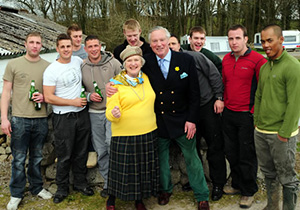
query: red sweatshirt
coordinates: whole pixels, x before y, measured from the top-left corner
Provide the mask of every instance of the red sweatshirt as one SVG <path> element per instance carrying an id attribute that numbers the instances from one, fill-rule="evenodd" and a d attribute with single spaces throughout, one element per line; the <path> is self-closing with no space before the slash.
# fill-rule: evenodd
<path id="1" fill-rule="evenodd" d="M 252 114 L 254 110 L 254 105 L 255 93 L 257 86 L 259 76 L 259 72 L 261 67 L 267 60 L 260 54 L 248 48 L 244 55 L 240 56 L 237 60 L 232 52 L 225 55 L 222 61 L 222 72 L 224 87 L 224 101 L 225 107 L 233 111 L 241 112 L 242 111 L 250 111 Z"/>

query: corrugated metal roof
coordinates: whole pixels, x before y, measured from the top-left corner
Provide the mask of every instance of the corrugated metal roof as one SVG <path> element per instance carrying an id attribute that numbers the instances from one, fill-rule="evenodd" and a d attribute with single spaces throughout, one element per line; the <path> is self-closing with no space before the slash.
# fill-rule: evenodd
<path id="1" fill-rule="evenodd" d="M 43 46 L 42 50 L 46 52 L 50 50 L 50 51 L 55 50 L 56 44 L 56 40 L 57 36 L 61 33 L 66 33 L 67 28 L 47 19 L 41 17 L 16 10 L 12 10 L 11 8 L 4 7 L 0 5 L 0 48 L 4 50 L 0 50 L 0 59 L 6 59 L 7 57 L 11 57 L 18 56 L 25 53 L 25 49 L 24 44 L 26 35 L 31 31 L 36 31 L 40 32 L 43 38 Z"/>

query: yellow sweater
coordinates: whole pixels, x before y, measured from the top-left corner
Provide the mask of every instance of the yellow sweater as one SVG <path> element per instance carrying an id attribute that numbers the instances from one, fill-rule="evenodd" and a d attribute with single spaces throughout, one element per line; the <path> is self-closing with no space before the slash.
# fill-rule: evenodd
<path id="1" fill-rule="evenodd" d="M 140 135 L 148 133 L 156 129 L 157 127 L 156 122 L 156 118 L 154 108 L 155 94 L 150 84 L 148 77 L 143 73 L 144 83 L 142 84 L 138 84 L 136 87 L 120 85 L 115 85 L 116 88 L 118 88 L 118 92 L 112 96 L 107 98 L 106 111 L 106 116 L 108 120 L 112 122 L 112 136 L 129 136 Z M 119 107 L 121 114 L 121 118 L 116 118 L 112 115 L 111 111 L 115 106 Z"/>

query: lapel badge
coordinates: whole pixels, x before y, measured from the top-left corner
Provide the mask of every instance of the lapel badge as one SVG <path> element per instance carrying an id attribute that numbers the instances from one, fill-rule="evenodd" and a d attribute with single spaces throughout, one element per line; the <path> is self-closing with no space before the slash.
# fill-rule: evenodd
<path id="1" fill-rule="evenodd" d="M 175 67 L 175 71 L 179 71 L 181 69 L 178 67 L 179 66 Z"/>

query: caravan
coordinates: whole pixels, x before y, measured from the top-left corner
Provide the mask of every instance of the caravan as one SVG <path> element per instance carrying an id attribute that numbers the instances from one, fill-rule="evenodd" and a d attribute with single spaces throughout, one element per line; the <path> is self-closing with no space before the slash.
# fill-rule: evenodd
<path id="1" fill-rule="evenodd" d="M 284 38 L 283 47 L 287 50 L 293 50 L 300 49 L 300 31 L 296 30 L 283 30 L 283 34 Z M 261 37 L 260 33 L 256 33 L 254 36 L 254 48 L 258 49 L 262 49 L 261 41 Z"/>
<path id="2" fill-rule="evenodd" d="M 227 53 L 231 51 L 230 46 L 229 48 L 228 37 L 226 36 L 206 36 L 206 39 L 204 47 L 205 48 L 217 54 Z M 189 44 L 189 35 L 185 35 L 180 38 L 180 43 L 181 45 L 185 44 Z"/>

